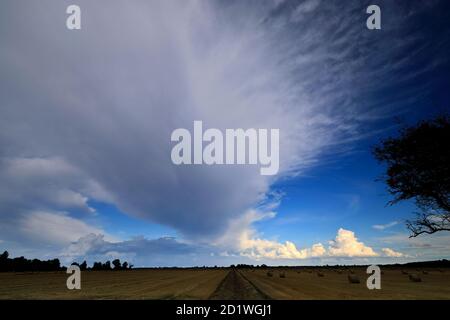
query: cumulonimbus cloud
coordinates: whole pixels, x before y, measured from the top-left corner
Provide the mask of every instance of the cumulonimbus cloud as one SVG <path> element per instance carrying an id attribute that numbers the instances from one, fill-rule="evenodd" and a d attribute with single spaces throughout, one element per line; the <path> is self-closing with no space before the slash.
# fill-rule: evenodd
<path id="1" fill-rule="evenodd" d="M 277 178 L 300 174 L 318 161 L 324 152 L 345 150 L 344 143 L 358 138 L 363 125 L 380 117 L 373 107 L 377 100 L 368 103 L 363 98 L 376 93 L 376 82 L 390 83 L 390 74 L 406 67 L 407 60 L 391 63 L 389 58 L 400 50 L 397 39 L 384 38 L 381 44 L 355 26 L 361 18 L 353 16 L 354 4 L 339 8 L 339 17 L 330 13 L 336 6 L 329 1 L 320 11 L 313 1 L 301 10 L 302 18 L 293 20 L 283 1 L 275 8 L 272 0 L 255 3 L 199 1 L 109 1 L 107 5 L 90 1 L 78 1 L 83 13 L 82 31 L 68 32 L 61 23 L 64 3 L 47 0 L 21 6 L 15 1 L 3 2 L 1 14 L 26 15 L 27 19 L 8 19 L 8 28 L 1 28 L 0 75 L 0 153 L 2 172 L 16 188 L 17 194 L 1 187 L 0 219 L 5 227 L 33 212 L 66 212 L 69 216 L 80 215 L 79 210 L 91 211 L 87 200 L 94 199 L 113 203 L 124 213 L 173 227 L 185 237 L 202 241 L 219 241 L 228 226 L 264 201 Z M 256 166 L 174 166 L 170 159 L 170 133 L 177 128 L 190 128 L 194 120 L 202 120 L 205 126 L 217 128 L 280 128 L 280 175 L 274 178 L 261 176 Z M 286 256 L 299 254 L 291 242 L 274 249 L 269 241 L 248 238 L 249 246 Z M 351 248 L 357 254 L 372 254 L 367 247 L 345 247 L 347 242 L 337 239 L 327 250 L 330 254 L 347 254 Z M 73 173 L 35 178 L 40 168 L 50 163 L 54 170 L 60 165 Z M 8 170 L 21 162 L 31 168 L 12 176 Z M 321 255 L 323 250 L 318 246 L 299 255 Z M 33 197 L 29 197 L 29 183 L 35 186 Z M 369 55 L 374 47 L 384 54 Z M 408 75 L 403 72 L 395 81 L 406 79 Z M 49 180 L 57 184 L 38 183 Z M 314 16 L 307 14 L 315 9 Z"/>

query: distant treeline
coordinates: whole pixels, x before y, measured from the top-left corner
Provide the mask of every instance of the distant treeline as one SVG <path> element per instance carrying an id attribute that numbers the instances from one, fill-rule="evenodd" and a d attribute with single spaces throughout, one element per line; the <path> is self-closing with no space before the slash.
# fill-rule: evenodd
<path id="1" fill-rule="evenodd" d="M 9 258 L 9 254 L 6 250 L 0 256 L 0 271 L 4 272 L 9 271 L 19 272 L 32 271 L 54 271 L 63 270 L 63 268 L 61 267 L 59 259 L 55 259 L 44 261 L 37 259 L 30 260 L 23 257 Z"/>
<path id="2" fill-rule="evenodd" d="M 128 263 L 127 261 L 121 263 L 120 259 L 116 259 L 111 262 L 109 261 L 104 262 L 106 263 L 98 262 L 94 262 L 91 268 L 88 267 L 86 261 L 83 261 L 80 265 L 76 262 L 72 263 L 72 265 L 76 265 L 80 267 L 80 270 L 128 270 L 133 268 L 133 265 Z"/>
<path id="3" fill-rule="evenodd" d="M 330 268 L 330 269 L 335 268 L 344 268 L 366 267 L 369 265 L 333 265 L 311 266 L 268 266 L 264 264 L 260 265 L 238 264 L 236 265 L 230 265 L 231 268 L 247 269 L 258 268 L 268 268 L 266 267 L 275 268 L 319 268 L 323 269 Z M 413 262 L 402 264 L 383 264 L 382 267 L 403 267 L 420 268 L 418 267 L 425 268 L 450 268 L 450 261 L 445 259 L 440 260 L 430 261 L 417 262 Z"/>
<path id="4" fill-rule="evenodd" d="M 57 271 L 66 270 L 66 267 L 61 266 L 59 259 L 55 259 L 43 261 L 36 259 L 27 259 L 23 257 L 9 258 L 9 253 L 5 251 L 0 256 L 0 272 L 8 272 L 6 271 L 21 272 L 48 271 Z M 318 268 L 322 269 L 331 268 L 343 268 L 341 269 L 360 267 L 366 267 L 369 265 L 333 265 L 311 266 L 269 266 L 265 264 L 258 265 L 244 264 L 233 264 L 228 267 L 208 266 L 180 267 L 162 267 L 140 268 L 141 269 L 211 269 L 236 268 L 240 269 L 267 268 L 294 268 L 303 269 Z M 100 262 L 94 262 L 90 268 L 85 260 L 81 263 L 73 262 L 72 265 L 80 266 L 80 270 L 130 270 L 134 266 L 126 261 L 122 263 L 118 258 L 112 261 Z M 401 267 L 422 268 L 450 268 L 450 260 L 443 259 L 434 261 L 414 262 L 402 264 L 386 264 L 381 266 L 389 268 Z"/>
<path id="5" fill-rule="evenodd" d="M 9 258 L 9 253 L 5 250 L 0 256 L 0 272 L 26 272 L 49 271 L 61 271 L 66 270 L 67 267 L 61 266 L 59 259 L 55 259 L 43 261 L 36 259 L 27 259 L 23 257 Z M 111 262 L 107 260 L 105 263 L 99 262 L 95 262 L 90 269 L 85 261 L 80 264 L 75 262 L 71 265 L 76 265 L 80 267 L 80 270 L 129 270 L 134 266 L 125 261 L 126 262 L 121 263 L 120 259 L 116 259 Z"/>

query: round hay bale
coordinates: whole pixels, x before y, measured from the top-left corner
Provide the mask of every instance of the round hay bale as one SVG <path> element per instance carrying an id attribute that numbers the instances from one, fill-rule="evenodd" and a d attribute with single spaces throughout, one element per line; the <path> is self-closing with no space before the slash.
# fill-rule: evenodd
<path id="1" fill-rule="evenodd" d="M 286 278 L 285 272 L 280 272 L 279 277 L 282 278 Z"/>
<path id="2" fill-rule="evenodd" d="M 323 273 L 319 272 L 317 272 L 318 277 L 324 277 L 325 275 Z"/>
<path id="3" fill-rule="evenodd" d="M 410 281 L 415 282 L 420 282 L 422 281 L 420 277 L 416 274 L 410 274 L 409 277 Z"/>
<path id="4" fill-rule="evenodd" d="M 424 270 L 421 272 L 425 275 L 428 274 L 428 271 Z"/>
<path id="5" fill-rule="evenodd" d="M 406 275 L 410 274 L 404 270 L 402 270 L 401 273 L 405 275 Z"/>
<path id="6" fill-rule="evenodd" d="M 354 275 L 348 275 L 348 281 L 353 284 L 359 284 L 360 282 L 360 280 L 358 276 Z"/>
<path id="7" fill-rule="evenodd" d="M 273 272 L 272 271 L 268 271 L 267 274 L 268 277 L 273 277 Z"/>

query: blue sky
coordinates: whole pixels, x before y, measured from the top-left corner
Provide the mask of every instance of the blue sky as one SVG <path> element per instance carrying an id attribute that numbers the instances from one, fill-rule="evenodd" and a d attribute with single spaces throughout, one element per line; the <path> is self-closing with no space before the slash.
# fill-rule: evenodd
<path id="1" fill-rule="evenodd" d="M 448 111 L 450 100 L 448 3 L 435 0 L 424 3 L 404 1 L 376 1 L 382 12 L 382 30 L 368 30 L 365 25 L 367 1 L 331 1 L 309 0 L 219 1 L 109 1 L 107 7 L 90 1 L 77 1 L 82 11 L 82 30 L 69 31 L 65 28 L 66 8 L 70 1 L 45 1 L 37 3 L 2 2 L 0 13 L 0 71 L 0 250 L 9 250 L 11 255 L 43 258 L 58 257 L 65 263 L 119 258 L 131 261 L 135 266 L 208 265 L 240 263 L 293 265 L 349 263 L 385 263 L 448 258 L 450 254 L 450 235 L 445 233 L 411 239 L 403 221 L 412 217 L 415 209 L 411 202 L 386 207 L 389 197 L 383 183 L 377 180 L 384 171 L 371 154 L 371 149 L 381 138 L 394 135 L 399 127 Z M 172 130 L 192 127 L 194 120 L 202 120 L 207 128 L 280 128 L 280 172 L 274 177 L 261 176 L 255 166 L 175 166 L 170 159 Z"/>

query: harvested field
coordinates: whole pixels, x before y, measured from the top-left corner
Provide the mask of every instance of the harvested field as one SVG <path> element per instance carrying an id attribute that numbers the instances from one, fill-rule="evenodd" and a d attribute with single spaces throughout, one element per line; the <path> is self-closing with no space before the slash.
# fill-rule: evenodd
<path id="1" fill-rule="evenodd" d="M 249 270 L 241 269 L 140 269 L 128 271 L 83 271 L 81 278 L 81 290 L 67 290 L 66 285 L 67 274 L 62 272 L 18 273 L 0 273 L 0 299 L 222 299 L 226 300 L 243 299 L 333 299 L 450 299 L 450 270 L 424 269 L 415 269 L 385 268 L 381 280 L 381 290 L 368 290 L 366 286 L 367 275 L 364 268 L 352 268 L 353 273 L 339 272 L 332 268 L 309 269 L 279 268 Z M 359 278 L 360 282 L 349 280 Z M 323 278 L 317 275 L 322 272 Z M 273 275 L 268 277 L 268 272 Z"/>
<path id="2" fill-rule="evenodd" d="M 252 283 L 265 293 L 275 299 L 388 299 L 450 299 L 450 277 L 449 272 L 439 272 L 436 270 L 427 270 L 425 274 L 421 274 L 421 282 L 415 282 L 411 281 L 408 275 L 402 274 L 401 269 L 385 269 L 384 273 L 381 277 L 381 290 L 368 290 L 366 286 L 367 275 L 364 268 L 354 268 L 350 276 L 360 278 L 360 283 L 350 283 L 348 277 L 350 273 L 345 273 L 339 274 L 332 269 L 326 270 L 321 269 L 320 273 L 324 273 L 324 277 L 319 277 L 316 272 L 311 274 L 306 272 L 296 273 L 298 272 L 284 268 L 287 279 L 281 279 L 277 277 L 267 277 L 264 271 L 258 270 L 252 273 L 244 271 L 242 272 Z"/>
<path id="3" fill-rule="evenodd" d="M 90 271 L 82 272 L 81 279 L 81 290 L 67 290 L 66 281 L 68 275 L 64 272 L 18 273 L 0 273 L 0 299 L 207 299 L 216 289 L 227 274 L 229 270 L 216 270 L 212 269 L 204 270 L 186 269 L 182 270 L 166 269 L 140 269 L 128 271 Z"/>
<path id="4" fill-rule="evenodd" d="M 239 271 L 231 270 L 228 274 L 224 280 L 219 286 L 215 292 L 211 295 L 210 299 L 215 300 L 262 300 L 269 299 L 269 297 L 263 293 L 245 278 Z"/>

